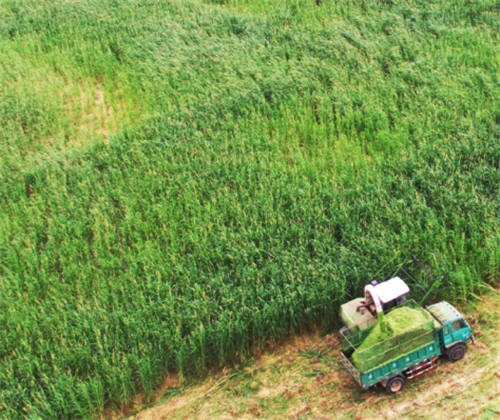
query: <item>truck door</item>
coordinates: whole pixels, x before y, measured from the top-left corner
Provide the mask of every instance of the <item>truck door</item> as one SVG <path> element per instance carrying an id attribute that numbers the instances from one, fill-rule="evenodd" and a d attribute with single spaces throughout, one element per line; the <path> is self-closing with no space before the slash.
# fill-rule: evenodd
<path id="1" fill-rule="evenodd" d="M 444 347 L 446 347 L 450 346 L 453 342 L 454 341 L 452 336 L 451 333 L 451 329 L 449 324 L 444 324 L 442 330 Z"/>
<path id="2" fill-rule="evenodd" d="M 461 341 L 465 341 L 469 338 L 469 334 L 468 333 L 469 329 L 467 325 L 463 319 L 458 319 L 452 322 L 451 327 L 453 338 L 453 342 Z"/>

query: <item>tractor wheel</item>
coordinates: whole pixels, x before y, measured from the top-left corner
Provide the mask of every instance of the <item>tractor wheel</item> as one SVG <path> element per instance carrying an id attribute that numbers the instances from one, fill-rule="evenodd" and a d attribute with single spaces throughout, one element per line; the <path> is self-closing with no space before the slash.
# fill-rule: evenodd
<path id="1" fill-rule="evenodd" d="M 448 359 L 452 362 L 455 362 L 463 358 L 465 354 L 466 348 L 464 344 L 462 343 L 458 343 L 460 344 L 456 344 L 449 349 L 448 348 L 447 355 Z"/>
<path id="2" fill-rule="evenodd" d="M 390 394 L 394 394 L 399 392 L 403 390 L 405 383 L 405 377 L 401 376 L 398 375 L 388 380 L 387 384 L 386 385 L 386 391 Z"/>

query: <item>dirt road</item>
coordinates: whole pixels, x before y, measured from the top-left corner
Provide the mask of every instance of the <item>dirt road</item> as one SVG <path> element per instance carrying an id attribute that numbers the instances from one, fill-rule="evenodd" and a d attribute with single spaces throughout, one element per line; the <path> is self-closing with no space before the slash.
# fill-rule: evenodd
<path id="1" fill-rule="evenodd" d="M 340 346 L 335 336 L 320 337 L 316 335 L 298 337 L 261 356 L 253 362 L 235 369 L 223 371 L 201 382 L 184 388 L 173 379 L 166 383 L 154 405 L 144 409 L 139 402 L 132 410 L 136 413 L 128 415 L 135 420 L 160 419 L 251 419 L 255 418 L 284 419 L 451 419 L 500 419 L 500 291 L 483 297 L 475 309 L 462 308 L 470 322 L 477 338 L 477 345 L 469 345 L 465 359 L 454 364 L 441 359 L 436 369 L 408 382 L 404 391 L 400 395 L 389 396 L 379 387 L 363 392 L 340 365 L 338 354 Z"/>

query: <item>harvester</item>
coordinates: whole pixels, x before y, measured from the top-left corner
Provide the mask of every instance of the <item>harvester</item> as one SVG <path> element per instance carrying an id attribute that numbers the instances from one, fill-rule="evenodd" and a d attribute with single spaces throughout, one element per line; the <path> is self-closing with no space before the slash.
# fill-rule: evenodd
<path id="1" fill-rule="evenodd" d="M 377 384 L 381 385 L 391 394 L 401 391 L 407 380 L 435 368 L 439 356 L 446 356 L 452 363 L 462 359 L 465 354 L 467 341 L 474 339 L 469 325 L 455 307 L 444 301 L 424 307 L 406 298 L 410 291 L 407 284 L 398 276 L 381 283 L 373 282 L 364 288 L 364 297 L 351 300 L 341 306 L 340 316 L 344 325 L 340 331 L 342 347 L 341 358 L 344 366 L 361 386 L 365 389 Z"/>

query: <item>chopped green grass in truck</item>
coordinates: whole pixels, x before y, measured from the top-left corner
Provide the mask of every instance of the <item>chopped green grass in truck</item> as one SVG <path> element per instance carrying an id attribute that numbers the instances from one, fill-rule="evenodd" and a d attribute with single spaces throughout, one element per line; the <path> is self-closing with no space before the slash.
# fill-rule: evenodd
<path id="1" fill-rule="evenodd" d="M 391 311 L 385 315 L 381 314 L 376 324 L 360 345 L 352 355 L 352 361 L 356 368 L 363 373 L 404 354 L 412 351 L 433 341 L 434 337 L 433 332 L 433 321 L 430 316 L 424 309 L 405 307 L 401 307 Z"/>

